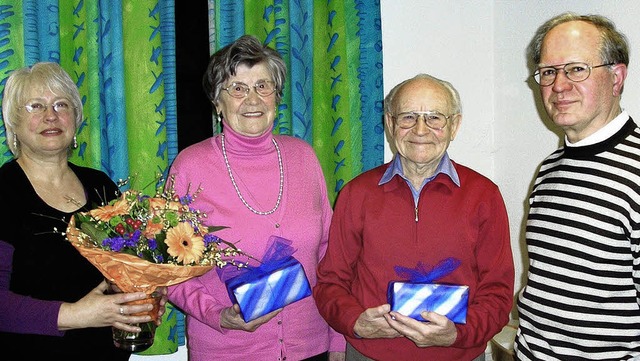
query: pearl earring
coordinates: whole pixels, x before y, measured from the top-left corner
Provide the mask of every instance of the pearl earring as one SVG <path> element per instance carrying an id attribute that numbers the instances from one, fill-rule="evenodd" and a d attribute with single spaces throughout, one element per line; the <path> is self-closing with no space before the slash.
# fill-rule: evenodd
<path id="1" fill-rule="evenodd" d="M 73 139 L 72 148 L 73 149 L 79 148 L 78 147 L 78 145 L 76 136 L 74 135 Z"/>
<path id="2" fill-rule="evenodd" d="M 13 144 L 14 150 L 17 149 L 18 143 L 17 136 L 14 132 L 13 140 Z"/>

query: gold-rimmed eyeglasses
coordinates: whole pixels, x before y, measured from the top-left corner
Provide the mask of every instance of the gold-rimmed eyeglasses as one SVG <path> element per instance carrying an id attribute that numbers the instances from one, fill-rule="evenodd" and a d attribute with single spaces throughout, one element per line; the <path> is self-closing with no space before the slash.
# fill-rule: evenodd
<path id="1" fill-rule="evenodd" d="M 437 111 L 413 111 L 409 112 L 402 112 L 391 116 L 400 128 L 407 129 L 413 128 L 417 123 L 420 117 L 423 117 L 425 124 L 430 128 L 436 130 L 441 130 L 445 128 L 448 121 L 454 114 L 447 116 Z"/>
<path id="2" fill-rule="evenodd" d="M 266 80 L 263 81 L 260 81 L 255 84 L 251 86 L 241 82 L 235 82 L 231 83 L 228 87 L 222 89 L 227 91 L 229 95 L 235 98 L 243 98 L 247 96 L 252 86 L 257 91 L 255 92 L 261 96 L 268 96 L 274 93 L 276 89 L 275 82 Z"/>
<path id="3" fill-rule="evenodd" d="M 562 64 L 555 66 L 539 67 L 532 76 L 540 86 L 549 86 L 553 84 L 557 77 L 558 71 L 563 71 L 568 79 L 575 82 L 580 82 L 586 80 L 590 75 L 592 70 L 601 67 L 610 66 L 616 64 L 613 62 L 592 66 L 591 66 L 583 62 L 570 62 L 572 63 Z"/>
<path id="4" fill-rule="evenodd" d="M 37 101 L 33 101 L 25 105 L 24 108 L 26 111 L 32 114 L 40 114 L 46 112 L 49 107 L 53 109 L 55 113 L 60 114 L 67 114 L 76 107 L 71 106 L 67 101 L 60 100 L 51 104 L 47 104 Z"/>

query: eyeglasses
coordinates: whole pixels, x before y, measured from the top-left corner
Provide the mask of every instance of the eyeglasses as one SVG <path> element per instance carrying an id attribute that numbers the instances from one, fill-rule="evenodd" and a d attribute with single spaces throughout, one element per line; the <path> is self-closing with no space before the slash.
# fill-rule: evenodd
<path id="1" fill-rule="evenodd" d="M 221 88 L 228 92 L 231 97 L 238 98 L 243 98 L 247 96 L 251 88 L 249 85 L 239 82 L 234 82 L 226 88 Z M 276 89 L 275 82 L 271 81 L 258 81 L 253 87 L 257 93 L 261 96 L 268 96 L 274 93 Z"/>
<path id="2" fill-rule="evenodd" d="M 452 115 L 447 116 L 437 111 L 414 111 L 410 112 L 402 112 L 392 116 L 396 123 L 400 128 L 407 129 L 413 128 L 417 123 L 420 117 L 423 116 L 426 126 L 435 130 L 441 130 L 445 128 L 449 119 L 450 119 Z"/>
<path id="3" fill-rule="evenodd" d="M 40 114 L 46 112 L 49 107 L 52 107 L 55 113 L 60 114 L 68 114 L 71 109 L 76 109 L 73 107 L 66 101 L 61 100 L 49 105 L 36 101 L 30 103 L 25 105 L 24 107 L 26 111 L 32 114 Z"/>
<path id="4" fill-rule="evenodd" d="M 558 70 L 562 70 L 568 79 L 575 82 L 580 82 L 585 80 L 590 76 L 592 68 L 593 69 L 601 67 L 614 65 L 614 62 L 592 66 L 582 62 L 573 62 L 571 63 L 563 64 L 556 66 L 542 67 L 538 68 L 532 76 L 539 85 L 544 86 L 549 86 L 553 84 L 557 78 Z"/>

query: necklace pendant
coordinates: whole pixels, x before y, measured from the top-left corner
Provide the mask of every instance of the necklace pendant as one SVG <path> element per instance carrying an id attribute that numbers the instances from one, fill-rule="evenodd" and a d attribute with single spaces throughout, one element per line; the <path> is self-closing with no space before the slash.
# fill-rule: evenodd
<path id="1" fill-rule="evenodd" d="M 275 223 L 275 228 L 279 228 L 280 226 L 280 224 L 279 223 Z"/>

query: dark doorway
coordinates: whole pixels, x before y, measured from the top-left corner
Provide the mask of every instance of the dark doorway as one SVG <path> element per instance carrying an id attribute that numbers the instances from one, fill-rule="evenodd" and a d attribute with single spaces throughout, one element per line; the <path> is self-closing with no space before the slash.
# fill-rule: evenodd
<path id="1" fill-rule="evenodd" d="M 205 0 L 175 1 L 176 53 L 176 74 L 178 145 L 179 150 L 209 137 L 213 134 L 212 115 L 212 107 L 202 88 L 202 78 L 208 64 L 209 56 L 208 27 L 208 6 Z"/>

